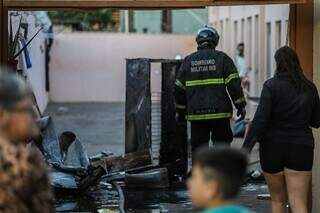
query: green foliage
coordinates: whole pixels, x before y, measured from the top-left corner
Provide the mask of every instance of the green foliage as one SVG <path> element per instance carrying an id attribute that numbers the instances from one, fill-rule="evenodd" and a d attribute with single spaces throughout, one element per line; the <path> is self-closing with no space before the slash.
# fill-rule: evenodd
<path id="1" fill-rule="evenodd" d="M 100 24 L 100 30 L 106 30 L 108 26 L 112 26 L 116 24 L 112 21 L 112 15 L 115 10 L 107 9 L 102 9 L 104 10 L 84 11 L 53 11 L 49 12 L 49 16 L 51 20 L 55 23 L 57 23 L 67 25 L 78 23 L 82 24 L 83 27 L 87 30 L 91 30 L 93 24 Z"/>

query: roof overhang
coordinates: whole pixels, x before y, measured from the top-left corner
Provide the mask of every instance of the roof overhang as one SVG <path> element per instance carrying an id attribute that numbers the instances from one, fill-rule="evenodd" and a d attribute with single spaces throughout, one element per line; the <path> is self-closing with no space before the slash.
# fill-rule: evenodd
<path id="1" fill-rule="evenodd" d="M 48 9 L 53 8 L 51 9 L 66 8 L 64 9 L 73 8 L 82 8 L 80 9 L 89 8 L 137 8 L 146 9 L 169 8 L 197 8 L 209 6 L 251 5 L 266 4 L 293 4 L 304 3 L 307 1 L 305 0 L 243 0 L 181 0 L 3 0 L 4 7 L 15 9 Z"/>

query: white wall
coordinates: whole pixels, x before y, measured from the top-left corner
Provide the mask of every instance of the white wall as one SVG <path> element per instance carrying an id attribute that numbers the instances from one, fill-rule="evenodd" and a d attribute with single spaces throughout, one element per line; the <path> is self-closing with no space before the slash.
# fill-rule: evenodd
<path id="1" fill-rule="evenodd" d="M 30 57 L 32 61 L 32 66 L 28 71 L 29 75 L 28 75 L 35 94 L 39 107 L 42 112 L 44 111 L 48 103 L 48 94 L 45 87 L 45 51 L 44 53 L 45 47 L 44 39 L 45 38 L 40 35 L 31 43 L 29 48 L 30 52 Z M 34 33 L 35 29 L 34 27 L 30 32 Z"/>
<path id="2" fill-rule="evenodd" d="M 51 52 L 50 75 L 50 100 L 54 102 L 123 102 L 125 99 L 125 74 L 126 58 L 137 58 L 141 57 L 154 58 L 166 58 L 173 59 L 178 55 L 185 56 L 196 49 L 194 36 L 159 34 L 133 34 L 99 33 L 67 33 L 58 35 L 55 39 Z"/>
<path id="3" fill-rule="evenodd" d="M 31 43 L 28 48 L 32 64 L 31 68 L 27 70 L 29 83 L 30 82 L 36 97 L 39 107 L 42 112 L 44 111 L 48 103 L 48 94 L 45 88 L 45 51 L 44 53 L 45 47 L 45 40 L 44 35 L 40 33 Z M 28 39 L 31 39 L 36 32 L 38 31 L 39 27 L 36 20 L 35 15 L 34 17 L 30 11 L 26 13 L 21 13 L 26 20 L 29 26 L 28 31 Z M 13 17 L 14 35 L 18 27 L 19 21 L 19 16 Z"/>
<path id="4" fill-rule="evenodd" d="M 221 39 L 218 48 L 224 51 L 234 59 L 236 55 L 236 47 L 239 42 L 244 42 L 245 46 L 245 57 L 247 68 L 250 72 L 248 74 L 248 78 L 250 82 L 250 88 L 249 92 L 250 96 L 260 96 L 263 83 L 267 78 L 271 77 L 275 69 L 274 54 L 278 47 L 276 45 L 276 39 L 278 34 L 276 30 L 278 25 L 281 27 L 280 43 L 279 47 L 286 44 L 287 28 L 287 22 L 289 14 L 289 5 L 268 5 L 266 6 L 236 6 L 214 7 L 209 8 L 209 23 L 217 29 L 220 34 Z M 255 111 L 256 105 L 255 103 L 249 102 L 248 107 L 248 113 L 252 116 Z M 267 23 L 270 23 L 270 43 L 267 44 L 268 33 L 267 32 Z M 269 75 L 267 67 L 270 67 L 270 73 Z M 266 53 L 269 46 L 269 54 Z"/>

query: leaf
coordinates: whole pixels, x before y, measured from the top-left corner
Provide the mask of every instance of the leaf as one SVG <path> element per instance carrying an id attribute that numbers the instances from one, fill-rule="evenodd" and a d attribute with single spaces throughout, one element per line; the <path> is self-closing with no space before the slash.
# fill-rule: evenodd
<path id="1" fill-rule="evenodd" d="M 28 46 L 36 36 L 40 33 L 43 28 L 42 26 L 29 41 L 18 51 L 19 52 L 15 54 L 13 58 L 14 59 L 16 59 Z"/>

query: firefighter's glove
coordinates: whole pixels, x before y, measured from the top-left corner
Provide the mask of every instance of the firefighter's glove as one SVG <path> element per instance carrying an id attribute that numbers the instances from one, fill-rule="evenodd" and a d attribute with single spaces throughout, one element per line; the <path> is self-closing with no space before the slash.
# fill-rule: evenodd
<path id="1" fill-rule="evenodd" d="M 181 122 L 185 122 L 186 118 L 186 113 L 183 111 L 178 111 L 176 114 L 177 121 L 180 123 Z"/>
<path id="2" fill-rule="evenodd" d="M 237 116 L 240 117 L 240 121 L 241 120 L 245 119 L 246 114 L 246 110 L 244 106 L 243 108 L 239 108 L 237 112 Z"/>

